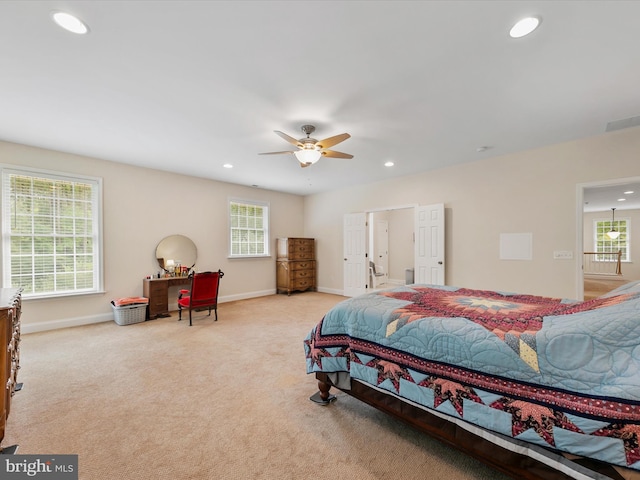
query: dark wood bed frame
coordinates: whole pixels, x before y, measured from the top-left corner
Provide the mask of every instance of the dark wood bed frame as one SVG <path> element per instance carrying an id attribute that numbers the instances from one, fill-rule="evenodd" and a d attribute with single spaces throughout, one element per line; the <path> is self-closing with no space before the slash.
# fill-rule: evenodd
<path id="1" fill-rule="evenodd" d="M 350 390 L 336 388 L 325 373 L 316 372 L 319 391 L 315 396 L 323 403 L 330 403 L 334 398 L 330 393 L 331 386 L 388 414 L 486 464 L 516 479 L 537 480 L 564 480 L 574 478 L 530 457 L 517 453 L 495 444 L 425 410 L 403 401 L 398 397 L 384 393 L 359 382 L 352 382 Z M 614 480 L 624 480 L 628 477 L 623 476 L 611 465 L 591 459 L 579 458 L 572 461 L 589 470 L 600 474 Z"/>

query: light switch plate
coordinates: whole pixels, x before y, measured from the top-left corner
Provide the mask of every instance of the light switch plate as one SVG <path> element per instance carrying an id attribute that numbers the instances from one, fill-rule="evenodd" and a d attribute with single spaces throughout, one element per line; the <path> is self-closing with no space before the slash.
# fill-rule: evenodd
<path id="1" fill-rule="evenodd" d="M 571 251 L 554 251 L 553 254 L 553 258 L 556 259 L 573 259 L 573 252 Z"/>

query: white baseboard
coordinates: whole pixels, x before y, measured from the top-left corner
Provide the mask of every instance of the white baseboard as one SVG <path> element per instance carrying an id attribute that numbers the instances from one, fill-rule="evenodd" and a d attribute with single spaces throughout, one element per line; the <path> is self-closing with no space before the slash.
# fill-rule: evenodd
<path id="1" fill-rule="evenodd" d="M 323 293 L 333 294 L 337 295 L 344 296 L 344 291 L 342 290 L 335 289 L 331 289 L 319 287 L 317 289 L 318 292 Z"/>
<path id="2" fill-rule="evenodd" d="M 102 313 L 102 314 L 54 320 L 44 322 L 28 323 L 22 323 L 21 328 L 21 333 L 24 334 L 34 333 L 59 329 L 79 326 L 112 321 L 114 321 L 113 313 Z M 275 289 L 269 289 L 267 290 L 259 291 L 240 294 L 223 296 L 219 297 L 219 304 L 223 303 L 266 296 L 277 294 Z M 343 290 L 322 288 L 318 287 L 317 292 L 326 293 L 344 296 Z M 177 310 L 177 303 L 169 304 L 170 311 Z"/>
<path id="3" fill-rule="evenodd" d="M 259 291 L 240 294 L 234 295 L 228 295 L 223 297 L 219 297 L 219 303 L 222 303 L 259 297 L 277 294 L 275 289 L 269 289 L 267 290 Z"/>
<path id="4" fill-rule="evenodd" d="M 43 322 L 29 323 L 22 322 L 21 327 L 21 334 L 27 334 L 79 326 L 105 322 L 114 321 L 113 312 L 79 317 L 68 318 Z M 271 295 L 276 293 L 275 289 L 260 291 L 235 295 L 221 296 L 218 300 L 220 304 L 228 302 Z M 170 311 L 178 310 L 177 303 L 169 304 Z"/>
<path id="5" fill-rule="evenodd" d="M 113 313 L 103 313 L 103 314 L 54 320 L 43 322 L 29 323 L 21 322 L 21 333 L 24 334 L 34 333 L 65 328 L 80 326 L 110 321 L 114 321 Z"/>

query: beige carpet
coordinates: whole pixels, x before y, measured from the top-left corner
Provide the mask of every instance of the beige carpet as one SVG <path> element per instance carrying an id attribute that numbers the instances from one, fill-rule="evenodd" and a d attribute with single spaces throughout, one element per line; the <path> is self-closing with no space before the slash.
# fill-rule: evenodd
<path id="1" fill-rule="evenodd" d="M 19 454 L 79 454 L 79 479 L 394 479 L 502 479 L 506 477 L 466 456 L 339 392 L 338 401 L 326 407 L 315 405 L 307 398 L 317 391 L 315 379 L 305 373 L 303 339 L 327 309 L 345 298 L 321 293 L 309 292 L 289 296 L 279 295 L 221 304 L 217 323 L 204 312 L 194 314 L 194 327 L 174 317 L 121 327 L 112 322 L 22 336 L 20 380 L 25 388 L 15 395 L 3 445 L 20 444 Z M 28 302 L 23 307 L 23 320 L 29 317 Z"/>

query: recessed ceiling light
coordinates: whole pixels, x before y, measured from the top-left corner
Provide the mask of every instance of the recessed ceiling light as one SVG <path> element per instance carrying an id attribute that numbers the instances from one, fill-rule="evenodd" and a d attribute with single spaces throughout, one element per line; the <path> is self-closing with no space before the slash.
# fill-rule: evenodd
<path id="1" fill-rule="evenodd" d="M 389 167 L 390 167 L 394 166 L 394 162 L 390 161 L 388 161 L 384 163 L 384 166 Z"/>
<path id="2" fill-rule="evenodd" d="M 509 35 L 513 38 L 520 38 L 525 36 L 529 34 L 535 30 L 539 25 L 542 20 L 538 17 L 527 17 L 517 22 L 510 30 Z"/>
<path id="3" fill-rule="evenodd" d="M 619 202 L 623 202 L 627 200 L 624 198 L 620 198 L 616 200 Z"/>
<path id="4" fill-rule="evenodd" d="M 78 34 L 86 34 L 89 30 L 87 26 L 78 18 L 70 14 L 63 12 L 56 11 L 52 13 L 52 17 L 56 24 L 68 31 Z"/>
<path id="5" fill-rule="evenodd" d="M 227 163 L 222 165 L 224 166 L 222 167 L 230 169 L 234 167 L 232 166 L 234 165 Z"/>
<path id="6" fill-rule="evenodd" d="M 625 195 L 629 195 L 634 193 L 634 191 L 627 191 L 623 192 Z"/>

